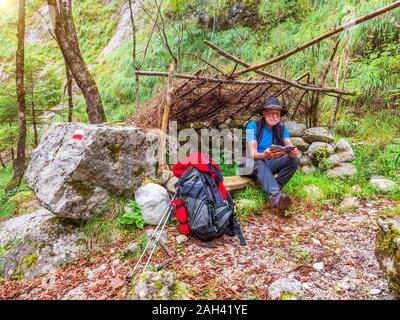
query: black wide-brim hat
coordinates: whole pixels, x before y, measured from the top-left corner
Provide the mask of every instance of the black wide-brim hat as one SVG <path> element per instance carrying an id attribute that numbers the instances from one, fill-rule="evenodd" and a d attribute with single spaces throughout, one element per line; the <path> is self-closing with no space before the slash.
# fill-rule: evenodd
<path id="1" fill-rule="evenodd" d="M 281 112 L 281 116 L 283 116 L 287 114 L 287 110 L 281 106 L 279 99 L 273 96 L 272 96 L 268 98 L 262 107 L 259 111 L 260 115 L 262 115 L 264 110 L 269 109 L 279 109 Z"/>

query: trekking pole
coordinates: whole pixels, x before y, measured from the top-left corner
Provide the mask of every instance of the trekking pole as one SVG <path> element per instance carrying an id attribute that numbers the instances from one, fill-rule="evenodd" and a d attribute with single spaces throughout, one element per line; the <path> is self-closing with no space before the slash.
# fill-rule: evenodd
<path id="1" fill-rule="evenodd" d="M 147 242 L 145 247 L 142 253 L 134 267 L 132 271 L 127 277 L 127 279 L 130 279 L 136 270 L 142 259 L 148 248 L 150 244 L 155 238 L 155 236 L 160 226 L 164 219 L 164 218 L 169 212 L 172 207 L 172 202 L 176 197 L 178 193 L 178 190 L 174 195 L 169 205 L 166 210 L 163 214 L 158 224 L 150 238 Z M 168 218 L 168 216 L 166 220 L 167 222 Z"/>
<path id="2" fill-rule="evenodd" d="M 159 242 L 163 231 L 168 221 L 172 210 L 168 210 L 169 212 L 161 229 L 158 234 L 157 238 L 149 256 L 145 265 L 144 268 L 143 272 L 145 271 L 150 260 L 153 254 L 158 242 Z M 172 205 L 170 205 L 170 208 L 172 208 Z"/>

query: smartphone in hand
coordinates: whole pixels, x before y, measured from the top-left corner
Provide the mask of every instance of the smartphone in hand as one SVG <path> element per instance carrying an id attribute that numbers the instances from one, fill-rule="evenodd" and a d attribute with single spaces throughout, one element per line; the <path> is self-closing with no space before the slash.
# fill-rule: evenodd
<path id="1" fill-rule="evenodd" d="M 274 152 L 276 150 L 281 150 L 285 152 L 285 153 L 289 153 L 295 149 L 297 148 L 294 146 L 286 146 L 272 145 L 270 148 L 270 150 Z"/>

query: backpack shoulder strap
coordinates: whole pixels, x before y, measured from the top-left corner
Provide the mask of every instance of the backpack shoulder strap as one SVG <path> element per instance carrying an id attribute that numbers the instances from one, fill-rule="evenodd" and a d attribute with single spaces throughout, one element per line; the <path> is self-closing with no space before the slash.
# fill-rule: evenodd
<path id="1" fill-rule="evenodd" d="M 283 121 L 281 121 L 273 127 L 273 144 L 284 146 L 283 134 L 285 125 Z"/>
<path id="2" fill-rule="evenodd" d="M 262 116 L 257 122 L 256 120 L 256 136 L 257 144 L 258 146 L 262 138 L 263 132 L 263 130 L 265 126 L 265 120 Z"/>

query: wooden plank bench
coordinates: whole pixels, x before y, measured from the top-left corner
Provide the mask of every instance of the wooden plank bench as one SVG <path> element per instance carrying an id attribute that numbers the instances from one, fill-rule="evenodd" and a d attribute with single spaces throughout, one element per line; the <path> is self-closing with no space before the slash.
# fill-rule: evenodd
<path id="1" fill-rule="evenodd" d="M 237 175 L 235 176 L 228 176 L 224 177 L 224 181 L 223 182 L 226 188 L 226 190 L 230 191 L 233 190 L 237 190 L 245 188 L 247 186 L 252 186 L 256 184 L 257 183 L 255 179 L 250 177 Z"/>

